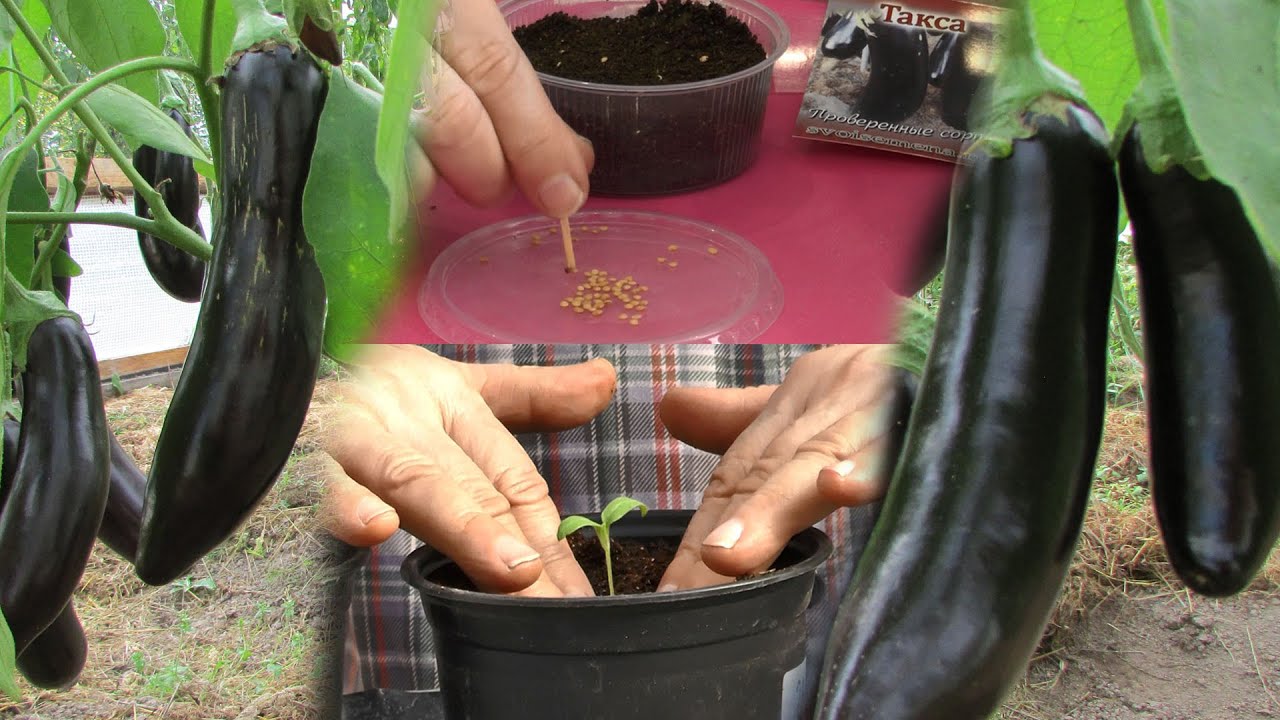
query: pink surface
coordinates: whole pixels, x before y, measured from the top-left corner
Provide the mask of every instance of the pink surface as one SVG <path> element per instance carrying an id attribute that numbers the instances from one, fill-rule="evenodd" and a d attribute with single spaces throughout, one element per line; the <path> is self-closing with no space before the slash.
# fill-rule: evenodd
<path id="1" fill-rule="evenodd" d="M 948 186 L 952 164 L 883 151 L 791 138 L 826 6 L 825 0 L 771 0 L 770 5 L 791 28 L 792 44 L 775 69 L 774 85 L 767 109 L 760 158 L 746 173 L 720 186 L 681 195 L 651 198 L 590 197 L 586 210 L 624 209 L 665 213 L 714 224 L 741 236 L 764 252 L 783 288 L 784 304 L 779 318 L 753 341 L 768 343 L 813 342 L 872 342 L 888 340 L 893 297 L 883 280 L 901 276 L 926 234 L 929 210 Z M 430 263 L 454 240 L 482 226 L 534 212 L 522 197 L 494 210 L 469 207 L 442 183 L 425 203 L 426 238 L 422 262 L 410 271 L 375 338 L 377 342 L 431 343 L 456 341 L 437 336 L 419 315 L 418 300 Z M 590 267 L 590 256 L 579 255 L 579 264 Z"/>

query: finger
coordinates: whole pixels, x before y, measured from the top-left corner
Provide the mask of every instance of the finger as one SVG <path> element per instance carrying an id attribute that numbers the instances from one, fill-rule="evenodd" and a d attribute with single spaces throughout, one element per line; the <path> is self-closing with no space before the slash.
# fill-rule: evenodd
<path id="1" fill-rule="evenodd" d="M 702 540 L 722 521 L 747 477 L 773 439 L 784 433 L 795 423 L 801 407 L 796 393 L 789 388 L 783 388 L 771 394 L 763 409 L 727 450 L 714 470 L 699 506 L 690 522 L 673 558 L 659 583 L 659 589 L 672 590 L 701 586 L 709 582 L 704 572 L 697 569 L 702 560 Z"/>
<path id="2" fill-rule="evenodd" d="M 670 434 L 682 442 L 704 451 L 723 455 L 761 413 L 778 386 L 769 385 L 746 388 L 673 388 L 663 397 L 659 406 L 660 418 Z"/>
<path id="3" fill-rule="evenodd" d="M 610 402 L 616 388 L 616 371 L 606 359 L 599 358 L 575 365 L 550 367 L 470 364 L 465 366 L 490 412 L 512 433 L 531 432 L 555 432 L 579 426 L 598 416 Z"/>
<path id="4" fill-rule="evenodd" d="M 454 0 L 454 27 L 442 40 L 442 54 L 481 101 L 492 121 L 516 184 L 541 212 L 554 217 L 566 217 L 577 211 L 586 199 L 591 158 L 584 155 L 581 142 L 553 109 L 532 66 L 514 39 L 496 3 L 489 0 Z"/>
<path id="5" fill-rule="evenodd" d="M 481 206 L 490 206 L 507 199 L 514 186 L 496 130 L 481 100 L 452 67 L 438 55 L 432 58 L 437 70 L 436 85 L 430 92 L 427 109 L 419 126 L 419 140 L 429 159 L 446 182 L 466 201 Z"/>
<path id="6" fill-rule="evenodd" d="M 838 496 L 852 504 L 877 498 L 884 493 L 883 458 L 889 428 L 894 420 L 888 404 L 849 414 L 798 447 L 792 459 L 770 474 L 766 482 L 731 509 L 724 522 L 705 538 L 701 551 L 701 559 L 712 570 L 727 575 L 744 575 L 763 571 L 773 562 L 791 537 L 837 510 L 840 506 L 818 490 L 818 477 L 826 468 L 835 473 L 848 471 L 847 477 L 837 484 Z"/>
<path id="7" fill-rule="evenodd" d="M 731 518 L 741 504 L 766 483 L 771 474 L 789 462 L 803 443 L 828 427 L 841 413 L 833 404 L 814 408 L 784 424 L 779 420 L 761 415 L 761 422 L 743 432 L 738 443 L 731 447 L 715 471 L 699 508 L 685 533 L 680 546 L 661 582 L 669 589 L 684 589 L 715 584 L 725 581 L 726 574 L 707 562 L 705 542 L 709 535 Z M 778 433 L 760 452 L 754 449 L 774 432 Z M 779 417 L 790 417 L 790 409 L 781 406 Z M 779 393 L 779 400 L 787 398 Z M 722 532 L 732 532 L 732 527 Z"/>
<path id="8" fill-rule="evenodd" d="M 346 544 L 358 547 L 371 547 L 384 541 L 399 529 L 399 518 L 395 510 L 380 499 L 375 494 L 346 475 L 340 465 L 323 453 L 319 452 L 316 456 L 322 464 L 321 473 L 326 486 L 319 513 L 322 524 L 330 534 Z"/>
<path id="9" fill-rule="evenodd" d="M 538 554 L 519 533 L 505 526 L 494 516 L 506 514 L 506 502 L 495 490 L 483 507 L 476 495 L 484 496 L 487 479 L 446 436 L 437 442 L 431 454 L 419 451 L 370 420 L 361 430 L 337 433 L 331 438 L 329 452 L 351 479 L 369 489 L 389 505 L 398 509 L 402 527 L 455 561 L 463 571 L 482 591 L 512 592 L 531 587 L 543 573 Z"/>
<path id="10" fill-rule="evenodd" d="M 578 563 L 567 541 L 556 538 L 561 515 L 550 498 L 547 485 L 522 446 L 477 398 L 473 404 L 467 403 L 458 408 L 459 417 L 466 417 L 465 427 L 458 420 L 452 423 L 451 435 L 460 448 L 471 458 L 509 504 L 511 514 L 532 548 L 539 553 L 546 577 L 566 595 L 588 596 L 593 594 L 590 583 Z"/>

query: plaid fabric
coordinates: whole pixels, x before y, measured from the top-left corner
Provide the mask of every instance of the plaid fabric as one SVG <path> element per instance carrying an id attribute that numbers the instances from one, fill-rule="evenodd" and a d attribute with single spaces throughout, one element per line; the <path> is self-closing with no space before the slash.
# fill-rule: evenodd
<path id="1" fill-rule="evenodd" d="M 426 346 L 441 356 L 465 362 L 564 365 L 604 356 L 618 369 L 618 389 L 613 403 L 589 425 L 560 433 L 517 436 L 549 486 L 558 507 L 568 513 L 592 512 L 620 493 L 630 495 L 657 509 L 695 508 L 719 457 L 681 444 L 667 433 L 656 413 L 657 402 L 672 386 L 739 387 L 781 383 L 795 359 L 820 346 L 804 345 L 705 345 L 667 346 L 627 345 L 609 346 Z M 369 552 L 368 561 L 353 580 L 346 649 L 344 692 L 370 689 L 425 690 L 437 688 L 433 644 L 419 597 L 400 577 L 401 562 L 422 543 L 402 531 Z M 820 570 L 807 620 L 809 632 L 805 682 L 798 697 L 806 700 L 812 697 L 837 603 L 848 582 L 855 560 L 871 530 L 876 508 L 869 506 L 836 513 L 817 525 L 832 538 L 836 552 Z"/>

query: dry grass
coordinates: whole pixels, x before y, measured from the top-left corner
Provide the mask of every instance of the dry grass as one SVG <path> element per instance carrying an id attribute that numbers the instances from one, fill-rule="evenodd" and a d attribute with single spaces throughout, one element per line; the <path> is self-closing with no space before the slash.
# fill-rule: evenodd
<path id="1" fill-rule="evenodd" d="M 23 700 L 15 704 L 0 699 L 0 717 L 133 719 L 140 718 L 254 720 L 300 720 L 317 717 L 316 692 L 332 647 L 332 615 L 328 607 L 324 568 L 331 563 L 334 546 L 315 520 L 321 485 L 309 458 L 317 448 L 317 432 L 333 408 L 335 382 L 330 378 L 319 383 L 307 421 L 284 473 L 254 514 L 236 534 L 197 565 L 188 576 L 164 588 L 145 585 L 133 574 L 131 565 L 100 544 L 95 549 L 74 601 L 89 642 L 89 658 L 78 684 L 66 692 L 40 691 L 22 683 Z M 163 388 L 144 388 L 107 401 L 108 419 L 122 444 L 146 470 L 172 392 Z"/>
<path id="2" fill-rule="evenodd" d="M 1051 652 L 1068 638 L 1070 629 L 1101 603 L 1115 595 L 1186 592 L 1169 563 L 1145 486 L 1146 450 L 1146 425 L 1142 410 L 1135 406 L 1110 410 L 1097 466 L 1098 474 L 1074 561 L 1040 647 L 1040 654 Z M 1280 590 L 1280 549 L 1276 550 L 1251 587 L 1252 591 Z"/>

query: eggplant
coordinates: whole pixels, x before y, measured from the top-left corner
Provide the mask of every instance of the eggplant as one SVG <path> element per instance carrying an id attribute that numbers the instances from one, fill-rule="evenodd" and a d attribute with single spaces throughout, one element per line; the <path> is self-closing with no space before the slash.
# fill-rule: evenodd
<path id="1" fill-rule="evenodd" d="M 323 278 L 303 227 L 302 201 L 326 90 L 325 75 L 306 51 L 283 44 L 265 44 L 234 57 L 221 82 L 222 134 L 220 151 L 223 179 L 219 221 L 215 223 L 214 252 L 192 343 L 163 424 L 149 473 L 135 563 L 136 575 L 151 585 L 172 582 L 233 533 L 253 511 L 284 468 L 308 411 L 321 357 L 326 298 Z"/>
<path id="2" fill-rule="evenodd" d="M 1005 158 L 975 151 L 972 163 L 957 167 L 952 196 L 943 292 L 935 331 L 902 448 L 880 515 L 836 614 L 819 691 L 816 718 L 825 720 L 945 720 L 988 717 L 1025 670 L 1067 574 L 1081 528 L 1102 433 L 1105 409 L 1108 316 L 1115 262 L 1118 191 L 1106 131 L 1088 107 L 1056 99 L 1023 116 L 1033 135 L 1015 141 Z"/>
<path id="3" fill-rule="evenodd" d="M 106 504 L 109 484 L 109 431 L 103 407 L 98 368 L 90 338 L 77 317 L 60 316 L 40 322 L 30 334 L 27 351 L 27 366 L 22 374 L 23 414 L 17 449 L 13 455 L 14 473 L 0 510 L 0 606 L 13 634 L 16 653 L 20 655 L 34 639 L 56 620 L 72 596 L 87 564 Z"/>
<path id="4" fill-rule="evenodd" d="M 1140 125 L 1134 124 L 1123 139 L 1119 159 L 1121 185 L 1130 217 L 1143 323 L 1151 494 L 1162 538 L 1174 570 L 1186 586 L 1203 595 L 1223 598 L 1245 589 L 1266 561 L 1280 534 L 1280 445 L 1271 433 L 1280 425 L 1280 368 L 1275 359 L 1280 349 L 1280 298 L 1269 261 L 1235 191 L 1213 178 L 1198 179 L 1179 164 L 1157 173 L 1144 158 Z"/>

